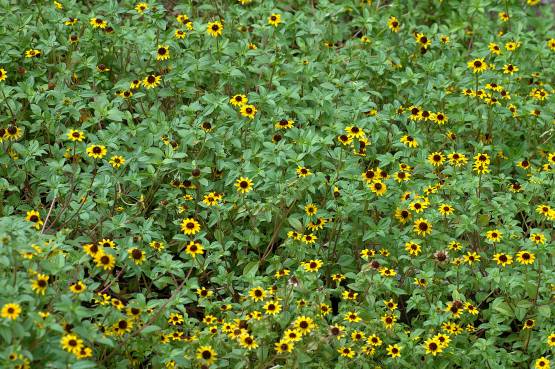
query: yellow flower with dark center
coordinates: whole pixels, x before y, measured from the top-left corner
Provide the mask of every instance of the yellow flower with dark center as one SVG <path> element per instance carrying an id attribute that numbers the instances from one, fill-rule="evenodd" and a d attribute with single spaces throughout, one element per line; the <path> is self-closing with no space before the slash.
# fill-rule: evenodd
<path id="1" fill-rule="evenodd" d="M 199 232 L 200 232 L 201 228 L 200 223 L 198 223 L 195 219 L 191 218 L 187 218 L 182 220 L 181 225 L 181 230 L 187 235 L 194 235 Z"/>
<path id="2" fill-rule="evenodd" d="M 289 129 L 293 127 L 295 121 L 286 119 L 282 119 L 275 124 L 275 128 L 282 129 Z"/>
<path id="3" fill-rule="evenodd" d="M 431 120 L 440 125 L 442 125 L 448 122 L 448 116 L 444 113 L 440 112 L 436 112 L 438 113 L 431 114 L 430 119 Z"/>
<path id="4" fill-rule="evenodd" d="M 547 338 L 547 343 L 549 347 L 555 347 L 555 333 L 551 333 Z"/>
<path id="5" fill-rule="evenodd" d="M 156 60 L 160 61 L 161 60 L 166 60 L 170 58 L 170 55 L 169 46 L 165 45 L 158 45 Z"/>
<path id="6" fill-rule="evenodd" d="M 352 323 L 356 323 L 362 320 L 358 315 L 356 312 L 351 312 L 353 311 L 345 313 L 344 317 L 344 321 L 345 320 Z"/>
<path id="7" fill-rule="evenodd" d="M 448 204 L 442 204 L 438 207 L 438 211 L 439 211 L 441 215 L 446 216 L 453 214 L 455 208 Z"/>
<path id="8" fill-rule="evenodd" d="M 363 138 L 365 137 L 365 133 L 364 130 L 356 126 L 348 126 L 350 127 L 346 127 L 345 130 L 349 135 L 352 138 Z"/>
<path id="9" fill-rule="evenodd" d="M 205 287 L 201 287 L 203 288 L 198 288 L 196 291 L 197 295 L 201 298 L 208 298 L 212 296 L 213 295 L 213 291 L 210 290 Z M 231 310 L 231 305 L 223 304 L 220 308 L 221 311 L 224 311 Z"/>
<path id="10" fill-rule="evenodd" d="M 35 224 L 35 227 L 37 230 L 41 228 L 44 223 L 43 222 L 41 219 L 40 214 L 38 211 L 34 210 L 29 210 L 31 211 L 27 211 L 26 216 L 26 220 Z"/>
<path id="11" fill-rule="evenodd" d="M 351 145 L 352 143 L 352 137 L 346 134 L 342 134 L 337 137 L 338 141 L 339 141 L 344 145 Z"/>
<path id="12" fill-rule="evenodd" d="M 223 33 L 223 24 L 218 21 L 214 21 L 216 22 L 209 22 L 207 26 L 207 32 L 210 36 L 214 37 L 218 37 L 222 35 Z"/>
<path id="13" fill-rule="evenodd" d="M 85 135 L 83 131 L 82 131 L 71 129 L 67 134 L 68 139 L 71 141 L 76 141 L 81 142 L 84 138 L 85 140 Z"/>
<path id="14" fill-rule="evenodd" d="M 89 22 L 92 27 L 96 29 L 96 28 L 105 29 L 107 26 L 107 22 L 104 20 L 103 19 L 94 17 L 95 18 L 91 18 Z"/>
<path id="15" fill-rule="evenodd" d="M 200 346 L 196 351 L 196 358 L 200 360 L 204 363 L 209 366 L 216 361 L 217 357 L 217 352 L 210 346 Z"/>
<path id="16" fill-rule="evenodd" d="M 546 238 L 544 234 L 540 233 L 533 233 L 530 235 L 530 239 L 533 243 L 538 244 L 545 244 L 545 242 Z"/>
<path id="17" fill-rule="evenodd" d="M 415 35 L 415 39 L 418 44 L 425 49 L 426 49 L 430 46 L 432 42 L 431 39 L 430 39 L 422 33 L 418 33 Z"/>
<path id="18" fill-rule="evenodd" d="M 175 326 L 175 325 L 179 325 L 183 323 L 184 322 L 183 315 L 179 313 L 172 312 L 169 317 L 168 319 L 168 323 Z"/>
<path id="19" fill-rule="evenodd" d="M 377 196 L 381 196 L 384 195 L 387 190 L 387 188 L 386 184 L 380 181 L 375 181 L 371 183 L 368 186 L 372 192 L 376 194 Z"/>
<path id="20" fill-rule="evenodd" d="M 512 64 L 505 64 L 503 68 L 504 75 L 505 74 L 513 75 L 514 73 L 519 71 L 519 68 L 516 66 Z"/>
<path id="21" fill-rule="evenodd" d="M 427 159 L 429 163 L 433 165 L 434 166 L 439 166 L 443 164 L 445 160 L 445 157 L 443 153 L 441 152 L 431 152 L 433 153 L 429 154 Z"/>
<path id="22" fill-rule="evenodd" d="M 273 25 L 271 26 L 277 27 L 281 22 L 281 15 L 276 13 L 272 13 L 268 18 L 268 24 Z"/>
<path id="23" fill-rule="evenodd" d="M 256 288 L 252 288 L 249 292 L 249 296 L 256 302 L 261 301 L 266 297 L 266 291 L 263 289 L 259 287 L 254 287 Z"/>
<path id="24" fill-rule="evenodd" d="M 317 206 L 315 204 L 309 203 L 311 204 L 307 204 L 304 208 L 305 212 L 308 216 L 312 216 L 316 215 L 316 214 L 318 210 Z"/>
<path id="25" fill-rule="evenodd" d="M 467 62 L 468 69 L 472 69 L 473 73 L 481 73 L 487 70 L 488 66 L 486 62 L 485 63 L 484 58 L 477 58 Z"/>
<path id="26" fill-rule="evenodd" d="M 139 265 L 143 263 L 146 255 L 145 252 L 137 248 L 132 248 L 128 250 L 128 253 L 131 260 L 133 260 L 136 265 Z"/>
<path id="27" fill-rule="evenodd" d="M 315 235 L 311 233 L 312 234 L 303 235 L 301 239 L 302 242 L 306 244 L 313 244 L 316 242 L 317 238 Z"/>
<path id="28" fill-rule="evenodd" d="M 398 344 L 394 344 L 392 345 L 388 345 L 387 349 L 387 353 L 390 357 L 394 359 L 401 356 L 401 348 Z"/>
<path id="29" fill-rule="evenodd" d="M 101 159 L 107 154 L 107 150 L 105 146 L 103 145 L 98 145 L 95 144 L 88 146 L 86 151 L 87 151 L 88 156 L 95 159 Z"/>
<path id="30" fill-rule="evenodd" d="M 302 334 L 303 335 L 305 335 L 311 332 L 316 326 L 316 325 L 312 319 L 308 317 L 304 316 L 300 316 L 292 323 L 296 330 Z"/>
<path id="31" fill-rule="evenodd" d="M 121 319 L 112 325 L 112 329 L 116 335 L 121 336 L 122 336 L 126 333 L 130 333 L 132 329 L 133 325 L 133 323 L 131 320 Z"/>
<path id="32" fill-rule="evenodd" d="M 480 255 L 473 251 L 468 251 L 466 255 L 464 255 L 464 261 L 470 265 L 471 265 L 476 262 L 479 262 L 480 260 Z"/>
<path id="33" fill-rule="evenodd" d="M 535 255 L 532 253 L 526 250 L 521 250 L 516 254 L 516 258 L 519 263 L 525 265 L 529 265 L 534 263 L 535 259 Z"/>
<path id="34" fill-rule="evenodd" d="M 421 246 L 414 242 L 410 241 L 405 243 L 405 249 L 409 254 L 413 256 L 417 256 L 420 254 L 421 250 Z"/>
<path id="35" fill-rule="evenodd" d="M 294 342 L 287 340 L 281 340 L 274 344 L 276 352 L 279 354 L 284 353 L 289 353 L 293 350 L 294 346 Z"/>
<path id="36" fill-rule="evenodd" d="M 412 136 L 408 135 L 403 135 L 405 136 L 401 137 L 400 142 L 411 148 L 415 148 L 418 147 L 418 143 Z"/>
<path id="37" fill-rule="evenodd" d="M 61 338 L 60 343 L 63 349 L 71 353 L 77 354 L 83 346 L 83 340 L 76 335 L 74 334 L 66 334 Z"/>
<path id="38" fill-rule="evenodd" d="M 47 275 L 42 274 L 38 274 L 36 278 L 33 282 L 32 285 L 32 289 L 35 293 L 39 294 L 44 295 L 48 286 L 48 284 L 49 276 Z"/>
<path id="39" fill-rule="evenodd" d="M 118 168 L 125 164 L 125 158 L 121 156 L 115 155 L 110 158 L 109 162 L 112 166 L 113 167 L 117 169 Z"/>
<path id="40" fill-rule="evenodd" d="M 248 334 L 244 334 L 240 336 L 239 341 L 240 346 L 248 350 L 250 350 L 254 349 L 258 347 L 258 344 L 252 336 Z"/>
<path id="41" fill-rule="evenodd" d="M 501 54 L 501 50 L 499 46 L 500 45 L 498 45 L 494 43 L 489 43 L 488 48 L 492 54 L 499 55 Z"/>
<path id="42" fill-rule="evenodd" d="M 434 338 L 429 338 L 424 342 L 424 346 L 426 354 L 430 354 L 434 356 L 443 351 L 442 345 Z"/>
<path id="43" fill-rule="evenodd" d="M 2 81 L 6 80 L 7 76 L 7 73 L 5 69 L 1 68 L 0 69 L 0 81 Z"/>
<path id="44" fill-rule="evenodd" d="M 174 31 L 174 37 L 177 39 L 184 39 L 186 36 L 186 32 L 182 30 L 178 29 Z"/>
<path id="45" fill-rule="evenodd" d="M 194 258 L 198 255 L 202 255 L 204 253 L 204 249 L 202 245 L 201 245 L 199 241 L 189 241 L 185 248 L 185 252 L 190 255 Z"/>
<path id="46" fill-rule="evenodd" d="M 266 303 L 263 308 L 265 309 L 265 313 L 268 315 L 274 315 L 278 314 L 281 310 L 281 306 L 278 301 L 274 300 L 271 300 Z"/>
<path id="47" fill-rule="evenodd" d="M 315 260 L 310 260 L 307 262 L 305 262 L 301 263 L 301 266 L 308 272 L 316 272 L 320 269 L 323 264 L 323 263 L 321 260 L 317 259 Z"/>
<path id="48" fill-rule="evenodd" d="M 298 166 L 296 170 L 297 175 L 300 177 L 306 177 L 312 175 L 312 174 L 311 170 L 305 167 L 299 166 Z"/>
<path id="49" fill-rule="evenodd" d="M 78 282 L 71 284 L 69 288 L 71 292 L 75 294 L 79 294 L 86 291 L 86 285 L 82 282 L 80 281 L 76 281 Z"/>
<path id="50" fill-rule="evenodd" d="M 405 224 L 412 216 L 412 214 L 407 209 L 397 208 L 395 213 L 395 217 L 397 220 L 403 224 Z"/>
<path id="51" fill-rule="evenodd" d="M 77 353 L 74 353 L 77 358 L 78 359 L 82 359 L 92 357 L 93 352 L 91 348 L 83 346 L 84 347 L 81 347 Z"/>
<path id="52" fill-rule="evenodd" d="M 432 224 L 425 219 L 423 218 L 418 218 L 414 223 L 413 227 L 413 231 L 417 234 L 424 237 L 432 233 Z"/>
<path id="53" fill-rule="evenodd" d="M 20 305 L 16 303 L 7 303 L 2 306 L 2 308 L 0 312 L 0 316 L 3 318 L 12 320 L 16 320 L 21 313 L 22 310 Z"/>
<path id="54" fill-rule="evenodd" d="M 141 2 L 137 4 L 136 3 L 135 9 L 139 14 L 143 14 L 149 8 L 147 3 Z"/>
<path id="55" fill-rule="evenodd" d="M 524 321 L 523 325 L 523 329 L 532 329 L 535 325 L 535 320 L 531 319 L 528 319 Z"/>
<path id="56" fill-rule="evenodd" d="M 340 347 L 337 351 L 339 352 L 340 356 L 349 358 L 350 359 L 354 357 L 356 353 L 352 348 L 348 347 Z"/>
<path id="57" fill-rule="evenodd" d="M 72 26 L 74 25 L 78 22 L 78 18 L 74 18 L 70 17 L 65 21 L 64 20 L 64 25 L 68 26 Z"/>
<path id="58" fill-rule="evenodd" d="M 245 96 L 247 95 L 238 94 L 233 96 L 232 96 L 229 101 L 234 106 L 242 106 L 248 103 L 248 98 Z"/>
<path id="59" fill-rule="evenodd" d="M 156 87 L 160 85 L 161 81 L 161 77 L 162 76 L 158 75 L 151 74 L 147 76 L 142 80 L 142 84 L 148 89 L 151 89 Z"/>
<path id="60" fill-rule="evenodd" d="M 30 49 L 25 52 L 25 57 L 28 58 L 36 58 L 41 56 L 41 51 L 36 49 Z"/>
<path id="61" fill-rule="evenodd" d="M 256 107 L 253 105 L 243 104 L 245 105 L 241 105 L 240 111 L 241 115 L 250 119 L 254 119 L 255 115 L 256 115 L 257 111 Z"/>
<path id="62" fill-rule="evenodd" d="M 497 243 L 501 241 L 502 237 L 502 232 L 496 229 L 485 232 L 487 233 L 486 234 L 486 237 L 489 241 Z"/>
<path id="63" fill-rule="evenodd" d="M 235 188 L 236 186 L 238 192 L 243 193 L 247 193 L 251 191 L 253 187 L 253 182 L 247 177 L 241 177 L 235 181 Z"/>
<path id="64" fill-rule="evenodd" d="M 390 17 L 388 20 L 387 24 L 389 28 L 392 32 L 396 32 L 396 33 L 400 31 L 400 24 L 398 20 L 395 16 L 390 16 Z"/>
<path id="65" fill-rule="evenodd" d="M 513 260 L 512 256 L 508 255 L 504 253 L 497 253 L 493 255 L 493 260 L 496 261 L 497 264 L 502 266 L 503 267 L 512 264 Z"/>
<path id="66" fill-rule="evenodd" d="M 550 367 L 550 362 L 547 358 L 543 357 L 541 357 L 535 361 L 535 366 L 534 364 L 535 369 L 549 369 Z"/>
<path id="67" fill-rule="evenodd" d="M 96 264 L 96 266 L 104 270 L 111 270 L 114 268 L 115 264 L 115 258 L 113 255 L 104 253 L 97 253 L 94 258 L 94 260 Z"/>
<path id="68" fill-rule="evenodd" d="M 516 41 L 510 41 L 505 44 L 505 49 L 512 52 L 519 48 L 521 45 L 521 43 Z"/>

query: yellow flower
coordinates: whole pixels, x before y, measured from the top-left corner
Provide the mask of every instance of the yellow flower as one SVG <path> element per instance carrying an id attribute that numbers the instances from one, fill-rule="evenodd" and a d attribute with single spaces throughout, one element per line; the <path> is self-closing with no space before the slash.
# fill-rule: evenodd
<path id="1" fill-rule="evenodd" d="M 210 346 L 201 346 L 197 349 L 196 354 L 196 358 L 200 360 L 209 366 L 214 362 L 216 361 L 217 357 L 217 352 Z"/>
<path id="2" fill-rule="evenodd" d="M 113 155 L 109 161 L 109 162 L 112 166 L 113 167 L 117 169 L 118 168 L 124 164 L 125 164 L 125 160 L 126 161 L 124 157 L 115 155 L 114 157 Z"/>
<path id="3" fill-rule="evenodd" d="M 99 18 L 91 18 L 89 22 L 92 27 L 94 28 L 98 28 L 105 29 L 107 26 L 107 22 Z"/>
<path id="4" fill-rule="evenodd" d="M 152 74 L 150 74 L 142 80 L 142 84 L 148 89 L 154 88 L 160 85 L 161 81 L 161 76 Z"/>
<path id="5" fill-rule="evenodd" d="M 62 337 L 60 342 L 63 349 L 71 353 L 77 354 L 79 352 L 83 345 L 83 340 L 74 334 L 67 334 Z"/>
<path id="6" fill-rule="evenodd" d="M 174 37 L 177 39 L 184 39 L 186 37 L 186 33 L 182 30 L 177 29 L 174 33 Z"/>
<path id="7" fill-rule="evenodd" d="M 94 256 L 94 260 L 96 264 L 96 266 L 102 269 L 106 270 L 110 270 L 114 268 L 115 264 L 115 258 L 113 255 L 102 252 L 103 253 L 98 253 Z"/>
<path id="8" fill-rule="evenodd" d="M 0 81 L 2 81 L 6 80 L 7 76 L 6 70 L 2 68 L 0 68 Z"/>
<path id="9" fill-rule="evenodd" d="M 350 359 L 354 357 L 356 353 L 352 348 L 348 347 L 340 347 L 337 351 L 339 352 L 340 356 L 350 358 Z"/>
<path id="10" fill-rule="evenodd" d="M 139 2 L 135 7 L 135 9 L 139 14 L 143 14 L 144 12 L 144 11 L 148 10 L 148 4 L 143 2 Z"/>
<path id="11" fill-rule="evenodd" d="M 204 253 L 204 249 L 200 243 L 199 241 L 191 241 L 186 245 L 185 252 L 190 255 L 194 258 L 198 255 L 202 255 Z"/>
<path id="12" fill-rule="evenodd" d="M 242 106 L 248 103 L 248 98 L 245 96 L 247 95 L 238 94 L 233 96 L 232 96 L 229 101 L 233 106 Z"/>
<path id="13" fill-rule="evenodd" d="M 247 177 L 240 177 L 240 178 L 236 180 L 235 185 L 237 189 L 238 192 L 243 193 L 247 193 L 251 191 L 253 187 L 253 182 Z"/>
<path id="14" fill-rule="evenodd" d="M 69 288 L 71 292 L 75 294 L 79 294 L 85 291 L 86 291 L 86 286 L 83 282 L 79 281 L 76 281 L 78 282 L 72 284 Z"/>
<path id="15" fill-rule="evenodd" d="M 271 300 L 266 303 L 263 308 L 264 308 L 267 315 L 274 315 L 278 314 L 281 310 L 281 306 L 278 301 L 275 300 Z"/>
<path id="16" fill-rule="evenodd" d="M 193 235 L 199 232 L 201 229 L 200 223 L 198 223 L 195 219 L 191 218 L 187 218 L 182 220 L 181 225 L 181 230 L 187 235 Z"/>
<path id="17" fill-rule="evenodd" d="M 214 21 L 216 22 L 209 22 L 207 26 L 207 32 L 210 36 L 215 37 L 221 36 L 223 32 L 223 25 L 218 21 Z"/>
<path id="18" fill-rule="evenodd" d="M 473 73 L 480 73 L 485 71 L 488 67 L 487 63 L 484 60 L 484 58 L 478 58 L 472 60 L 468 62 L 467 63 L 468 68 L 473 70 Z"/>
<path id="19" fill-rule="evenodd" d="M 430 354 L 434 356 L 443 351 L 443 349 L 441 343 L 435 338 L 429 338 L 424 342 L 424 346 L 426 354 Z"/>
<path id="20" fill-rule="evenodd" d="M 48 285 L 49 276 L 47 275 L 41 274 L 37 274 L 37 278 L 33 281 L 32 285 L 32 289 L 35 293 L 39 294 L 44 295 Z"/>
<path id="21" fill-rule="evenodd" d="M 8 303 L 4 305 L 3 306 L 0 313 L 0 317 L 12 320 L 16 320 L 20 314 L 22 310 L 20 305 L 16 303 Z"/>
<path id="22" fill-rule="evenodd" d="M 158 45 L 156 60 L 160 61 L 161 60 L 166 60 L 170 58 L 169 46 L 165 45 Z"/>
<path id="23" fill-rule="evenodd" d="M 541 357 L 535 361 L 535 368 L 538 369 L 549 369 L 550 367 L 550 362 L 547 358 L 543 357 Z"/>
<path id="24" fill-rule="evenodd" d="M 88 156 L 93 158 L 96 159 L 100 159 L 104 157 L 107 153 L 107 148 L 103 145 L 98 145 L 94 144 L 87 147 L 87 152 Z"/>
<path id="25" fill-rule="evenodd" d="M 292 341 L 286 340 L 282 340 L 274 344 L 275 345 L 275 349 L 278 354 L 281 353 L 289 353 L 293 350 L 294 346 L 294 344 Z"/>
<path id="26" fill-rule="evenodd" d="M 388 20 L 387 24 L 390 30 L 397 33 L 400 29 L 400 24 L 398 20 L 395 16 L 390 16 L 390 17 Z"/>
<path id="27" fill-rule="evenodd" d="M 529 265 L 534 263 L 535 259 L 535 255 L 532 253 L 526 250 L 521 250 L 516 254 L 516 258 L 519 263 L 525 265 Z"/>
<path id="28" fill-rule="evenodd" d="M 397 344 L 393 344 L 395 345 L 388 345 L 387 349 L 387 353 L 390 357 L 394 359 L 401 356 L 400 351 L 401 353 L 401 347 Z"/>
<path id="29" fill-rule="evenodd" d="M 308 272 L 316 272 L 320 269 L 323 264 L 323 263 L 321 260 L 317 259 L 315 260 L 310 260 L 307 262 L 305 262 L 301 263 L 302 267 Z"/>
<path id="30" fill-rule="evenodd" d="M 257 112 L 257 110 L 255 106 L 253 105 L 249 105 L 245 104 L 241 106 L 240 111 L 241 115 L 245 117 L 247 117 L 251 119 L 254 119 L 255 115 Z"/>
<path id="31" fill-rule="evenodd" d="M 281 22 L 281 15 L 279 14 L 274 13 L 270 15 L 268 19 L 268 24 L 273 25 L 271 26 L 277 27 Z"/>
<path id="32" fill-rule="evenodd" d="M 83 131 L 82 131 L 71 129 L 67 134 L 68 139 L 71 141 L 76 141 L 81 142 L 85 137 L 85 135 Z"/>

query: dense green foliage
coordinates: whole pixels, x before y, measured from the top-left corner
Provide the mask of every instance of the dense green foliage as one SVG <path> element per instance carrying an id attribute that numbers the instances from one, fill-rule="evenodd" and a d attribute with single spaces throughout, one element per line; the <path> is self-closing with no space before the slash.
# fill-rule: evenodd
<path id="1" fill-rule="evenodd" d="M 1 35 L 0 80 L 0 368 L 414 368 L 549 368 L 555 346 L 554 299 L 555 178 L 554 113 L 555 24 L 551 6 L 536 0 L 403 1 L 317 0 L 162 1 L 156 2 L 0 0 Z"/>

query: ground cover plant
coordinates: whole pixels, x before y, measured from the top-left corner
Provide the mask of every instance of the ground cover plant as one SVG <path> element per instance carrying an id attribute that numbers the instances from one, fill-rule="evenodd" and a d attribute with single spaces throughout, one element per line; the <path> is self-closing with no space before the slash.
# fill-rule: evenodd
<path id="1" fill-rule="evenodd" d="M 416 368 L 551 368 L 555 345 L 553 244 L 555 213 L 554 78 L 555 34 L 552 4 L 538 0 L 400 1 L 319 0 L 114 1 L 61 1 L 0 0 L 2 23 L 0 69 L 0 368 Z"/>

